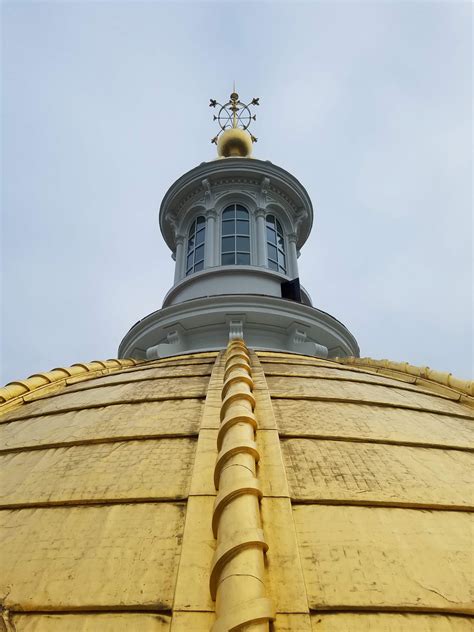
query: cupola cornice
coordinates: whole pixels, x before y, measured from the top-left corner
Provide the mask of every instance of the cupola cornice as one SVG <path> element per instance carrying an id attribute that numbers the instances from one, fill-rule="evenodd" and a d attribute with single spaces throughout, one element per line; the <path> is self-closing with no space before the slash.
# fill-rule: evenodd
<path id="1" fill-rule="evenodd" d="M 204 163 L 186 173 L 173 183 L 165 195 L 160 208 L 159 219 L 161 232 L 169 248 L 174 251 L 176 247 L 176 238 L 181 216 L 194 203 L 200 202 L 207 210 L 213 208 L 218 195 L 215 189 L 224 184 L 227 188 L 242 185 L 254 187 L 258 205 L 264 208 L 269 200 L 269 193 L 273 193 L 285 206 L 288 212 L 293 214 L 297 233 L 297 247 L 301 248 L 309 236 L 313 222 L 313 207 L 307 191 L 295 177 L 285 170 L 267 161 L 247 158 L 228 158 Z"/>

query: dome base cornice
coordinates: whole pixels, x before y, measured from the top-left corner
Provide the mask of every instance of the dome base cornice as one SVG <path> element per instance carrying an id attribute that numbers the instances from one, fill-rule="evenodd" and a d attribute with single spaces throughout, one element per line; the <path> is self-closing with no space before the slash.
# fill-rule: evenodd
<path id="1" fill-rule="evenodd" d="M 146 358 L 165 357 L 182 353 L 225 348 L 231 334 L 244 335 L 249 344 L 255 348 L 291 352 L 323 357 L 359 356 L 359 348 L 355 339 L 345 326 L 332 316 L 318 309 L 289 300 L 268 296 L 246 294 L 213 296 L 191 300 L 166 307 L 147 316 L 133 326 L 121 342 L 118 353 L 120 357 Z"/>

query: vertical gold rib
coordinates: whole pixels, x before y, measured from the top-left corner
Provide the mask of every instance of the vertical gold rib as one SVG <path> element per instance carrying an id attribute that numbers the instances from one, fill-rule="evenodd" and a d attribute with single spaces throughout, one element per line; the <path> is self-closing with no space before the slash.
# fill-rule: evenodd
<path id="1" fill-rule="evenodd" d="M 249 354 L 243 340 L 232 340 L 227 348 L 221 411 L 221 423 L 218 438 L 218 456 L 215 467 L 214 478 L 217 494 L 213 512 L 212 525 L 217 544 L 212 566 L 210 581 L 211 596 L 216 602 L 216 621 L 211 632 L 224 632 L 245 626 L 245 630 L 250 632 L 268 632 L 270 620 L 275 618 L 273 604 L 266 596 L 264 581 L 264 554 L 268 547 L 262 530 L 259 500 L 262 494 L 256 473 L 259 456 L 255 440 L 255 431 L 257 424 L 253 411 L 255 406 Z"/>

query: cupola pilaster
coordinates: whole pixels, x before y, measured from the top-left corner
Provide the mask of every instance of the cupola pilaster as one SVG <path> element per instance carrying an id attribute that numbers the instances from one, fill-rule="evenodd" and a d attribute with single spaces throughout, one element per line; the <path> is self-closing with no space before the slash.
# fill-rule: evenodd
<path id="1" fill-rule="evenodd" d="M 297 246 L 296 248 L 297 238 L 297 234 L 293 232 L 287 235 L 288 243 L 288 264 L 291 276 L 295 278 L 298 277 Z"/>
<path id="2" fill-rule="evenodd" d="M 218 247 L 218 225 L 217 227 L 218 214 L 215 208 L 209 208 L 205 211 L 206 225 L 206 235 L 205 258 L 205 268 L 214 267 L 218 265 L 217 257 Z"/>
<path id="3" fill-rule="evenodd" d="M 184 234 L 178 233 L 175 238 L 176 244 L 176 260 L 174 280 L 175 285 L 181 278 L 184 274 L 184 262 L 185 258 L 184 253 L 184 246 L 186 238 Z"/>
<path id="4" fill-rule="evenodd" d="M 266 248 L 265 225 L 265 214 L 266 216 L 265 208 L 259 206 L 255 213 L 256 225 L 257 247 L 258 265 L 263 267 L 266 266 Z"/>

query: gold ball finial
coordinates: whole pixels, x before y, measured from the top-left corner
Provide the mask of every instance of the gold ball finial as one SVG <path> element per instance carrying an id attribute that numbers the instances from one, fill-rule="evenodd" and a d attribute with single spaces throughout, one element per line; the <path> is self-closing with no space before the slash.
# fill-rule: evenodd
<path id="1" fill-rule="evenodd" d="M 253 98 L 251 102 L 247 104 L 240 101 L 238 93 L 235 90 L 235 82 L 234 88 L 229 101 L 223 105 L 219 103 L 214 99 L 210 99 L 210 107 L 214 108 L 218 107 L 217 114 L 213 118 L 217 121 L 221 129 L 211 142 L 217 145 L 218 155 L 220 158 L 235 157 L 250 157 L 252 153 L 252 147 L 253 143 L 257 142 L 257 138 L 247 131 L 252 121 L 256 121 L 256 115 L 252 114 L 250 107 L 259 105 L 259 98 Z"/>
<path id="2" fill-rule="evenodd" d="M 251 136 L 247 131 L 240 128 L 230 128 L 226 130 L 219 136 L 217 144 L 217 149 L 219 157 L 225 158 L 230 157 L 249 157 L 252 152 L 252 140 Z"/>

